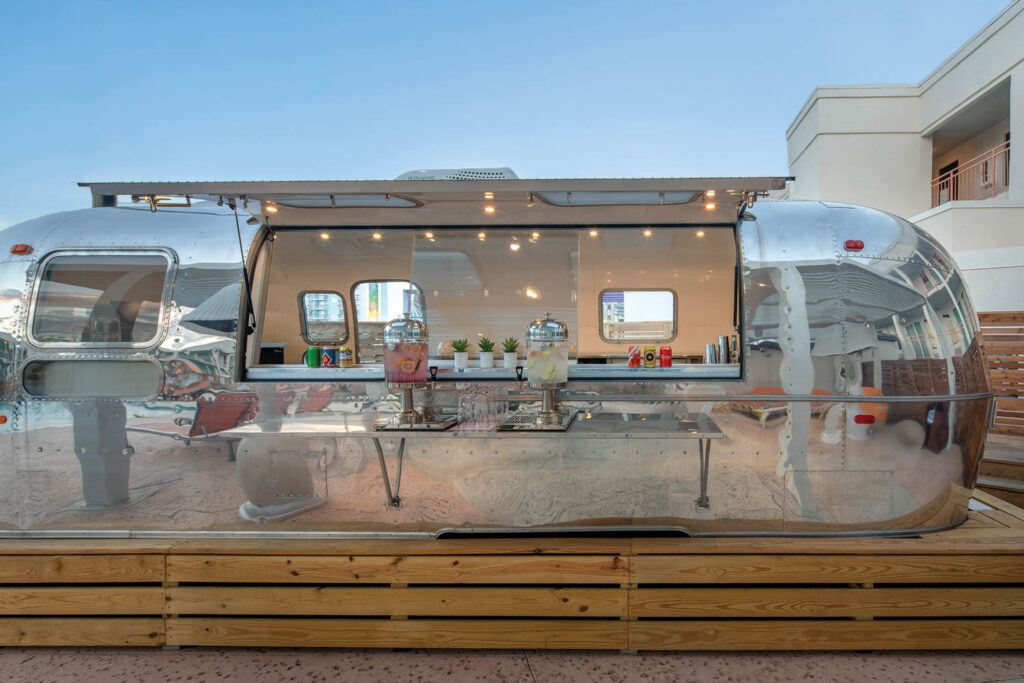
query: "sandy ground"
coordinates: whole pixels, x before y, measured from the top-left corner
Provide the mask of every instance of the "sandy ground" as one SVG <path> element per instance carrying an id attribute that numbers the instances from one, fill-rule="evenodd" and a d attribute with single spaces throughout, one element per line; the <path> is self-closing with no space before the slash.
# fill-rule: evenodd
<path id="1" fill-rule="evenodd" d="M 1024 681 L 1024 652 L 954 652 L 688 653 L 646 652 L 634 655 L 610 652 L 490 651 L 226 649 L 196 648 L 177 651 L 79 648 L 55 649 L 6 648 L 0 651 L 0 672 L 9 683 L 34 682 L 64 683 L 149 681 L 202 683 L 228 681 L 343 681 L 350 683 L 385 681 L 391 683 L 437 681 L 521 681 L 535 683 L 562 681 L 623 682 L 642 681 L 756 681 L 760 683 L 802 681 L 962 682 Z"/>

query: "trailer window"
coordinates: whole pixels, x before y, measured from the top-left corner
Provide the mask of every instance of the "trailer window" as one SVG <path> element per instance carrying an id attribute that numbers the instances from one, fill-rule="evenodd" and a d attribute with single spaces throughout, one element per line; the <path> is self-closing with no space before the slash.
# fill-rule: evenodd
<path id="1" fill-rule="evenodd" d="M 41 345 L 87 347 L 144 347 L 155 341 L 161 330 L 161 315 L 170 262 L 164 253 L 135 253 L 115 254 L 81 253 L 55 255 L 43 263 L 33 310 L 31 329 L 32 342 Z"/>
<path id="2" fill-rule="evenodd" d="M 676 317 L 676 294 L 670 290 L 604 290 L 601 295 L 599 316 L 601 335 L 604 340 L 610 342 L 660 342 L 672 340 L 676 335 L 677 324 Z"/>
<path id="3" fill-rule="evenodd" d="M 353 287 L 352 294 L 357 334 L 358 362 L 363 363 L 383 362 L 383 329 L 388 321 L 401 317 L 407 310 L 414 319 L 424 320 L 422 291 L 416 284 L 405 281 L 372 281 L 358 283 Z"/>
<path id="4" fill-rule="evenodd" d="M 310 343 L 326 342 L 342 344 L 348 339 L 345 302 L 339 293 L 326 292 L 304 292 L 301 297 L 300 313 L 302 321 L 305 340 Z"/>

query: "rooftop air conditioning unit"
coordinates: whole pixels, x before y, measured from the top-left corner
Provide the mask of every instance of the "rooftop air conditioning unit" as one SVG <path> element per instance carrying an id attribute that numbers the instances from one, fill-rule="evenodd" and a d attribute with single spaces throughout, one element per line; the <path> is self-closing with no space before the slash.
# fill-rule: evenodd
<path id="1" fill-rule="evenodd" d="M 490 168 L 439 169 L 409 171 L 398 176 L 395 180 L 485 180 L 508 179 L 518 179 L 516 173 L 508 167 Z"/>

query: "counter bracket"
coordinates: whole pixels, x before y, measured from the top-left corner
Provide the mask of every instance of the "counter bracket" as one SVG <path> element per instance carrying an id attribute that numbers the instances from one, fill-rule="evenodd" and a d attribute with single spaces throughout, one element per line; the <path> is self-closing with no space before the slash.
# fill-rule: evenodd
<path id="1" fill-rule="evenodd" d="M 402 468 L 404 456 L 405 442 L 405 438 L 399 439 L 399 445 L 397 453 L 397 463 L 394 489 L 392 490 L 390 479 L 385 462 L 383 450 L 379 438 L 372 439 L 377 455 L 381 470 L 382 478 L 385 489 L 387 505 L 394 508 L 399 508 L 401 504 L 401 500 L 399 493 L 401 484 Z"/>

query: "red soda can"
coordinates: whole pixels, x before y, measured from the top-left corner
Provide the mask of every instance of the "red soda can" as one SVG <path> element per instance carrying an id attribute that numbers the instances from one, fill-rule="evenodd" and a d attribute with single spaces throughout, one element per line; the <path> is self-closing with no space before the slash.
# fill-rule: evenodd
<path id="1" fill-rule="evenodd" d="M 672 367 L 672 350 L 670 346 L 660 346 L 660 367 Z"/>
<path id="2" fill-rule="evenodd" d="M 630 346 L 627 351 L 628 367 L 634 368 L 638 368 L 642 366 L 642 350 L 640 346 Z"/>

